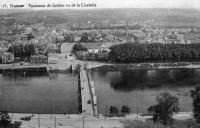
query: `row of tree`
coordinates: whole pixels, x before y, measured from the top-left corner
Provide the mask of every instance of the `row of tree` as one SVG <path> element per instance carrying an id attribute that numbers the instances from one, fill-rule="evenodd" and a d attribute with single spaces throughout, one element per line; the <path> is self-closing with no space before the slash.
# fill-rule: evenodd
<path id="1" fill-rule="evenodd" d="M 165 125 L 169 125 L 173 124 L 173 114 L 179 111 L 180 110 L 179 105 L 179 99 L 175 96 L 174 96 L 167 92 L 165 92 L 157 95 L 156 100 L 157 104 L 150 106 L 147 110 L 147 111 L 151 116 L 152 114 L 154 124 L 157 123 L 159 123 Z M 191 96 L 193 99 L 193 116 L 197 123 L 200 123 L 200 87 L 197 87 L 193 90 L 191 90 Z M 121 109 L 121 114 L 116 106 L 110 106 L 109 111 L 109 116 L 113 117 L 114 116 L 123 116 L 130 113 L 131 111 L 129 107 L 125 105 L 123 105 Z"/>
<path id="2" fill-rule="evenodd" d="M 88 49 L 80 44 L 75 44 L 73 47 L 72 51 L 74 52 L 83 51 L 87 51 Z"/>
<path id="3" fill-rule="evenodd" d="M 25 58 L 30 58 L 32 54 L 33 56 L 35 53 L 35 48 L 34 44 L 25 44 L 27 45 L 19 44 L 15 44 L 13 45 L 12 45 L 9 47 L 8 52 L 10 52 L 14 53 L 15 58 L 16 57 Z"/>
<path id="4" fill-rule="evenodd" d="M 135 62 L 158 61 L 198 61 L 200 58 L 200 44 L 165 44 L 155 43 L 151 44 L 131 43 L 125 43 L 127 44 L 122 44 L 110 47 L 111 51 L 109 54 L 110 61 L 111 60 L 117 62 L 125 62 L 123 63 Z"/>
<path id="5" fill-rule="evenodd" d="M 123 105 L 121 109 L 121 114 L 119 111 L 117 107 L 115 106 L 110 106 L 109 111 L 109 116 L 113 117 L 114 116 L 125 116 L 125 115 L 130 113 L 131 111 L 131 110 L 128 106 L 124 105 Z"/>

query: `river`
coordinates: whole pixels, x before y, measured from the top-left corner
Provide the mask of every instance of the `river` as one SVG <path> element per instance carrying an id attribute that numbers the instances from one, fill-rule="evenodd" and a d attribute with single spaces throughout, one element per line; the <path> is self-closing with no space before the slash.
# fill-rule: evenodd
<path id="1" fill-rule="evenodd" d="M 156 104 L 156 99 L 157 94 L 164 92 L 168 92 L 178 97 L 179 101 L 180 111 L 187 112 L 192 111 L 192 99 L 190 96 L 190 90 L 194 89 L 195 87 L 200 85 L 200 69 L 173 69 L 151 70 L 141 70 L 124 71 L 91 71 L 91 76 L 94 83 L 97 97 L 98 105 L 98 113 L 106 113 L 111 105 L 117 106 L 120 111 L 122 105 L 126 105 L 130 107 L 132 112 L 136 112 L 145 113 L 148 107 L 152 105 Z M 10 111 L 26 113 L 60 113 L 58 114 L 67 113 L 78 113 L 78 75 L 69 73 L 52 73 L 48 74 L 47 72 L 21 72 L 8 72 L 0 74 L 0 111 Z"/>
<path id="2" fill-rule="evenodd" d="M 190 90 L 194 89 L 195 87 L 200 85 L 200 69 L 163 69 L 161 70 L 143 70 L 121 71 L 95 71 L 91 73 L 94 82 L 96 93 L 98 97 L 98 110 L 100 113 L 104 113 L 108 112 L 111 105 L 117 106 L 120 111 L 122 105 L 126 105 L 130 107 L 132 112 L 145 113 L 148 107 L 152 105 L 156 104 L 156 97 L 159 93 L 168 92 L 173 95 L 178 97 L 179 101 L 180 111 L 187 112 L 192 112 L 192 99 L 190 96 Z"/>
<path id="3" fill-rule="evenodd" d="M 78 113 L 78 81 L 77 83 L 78 78 L 77 75 L 72 74 L 68 73 L 52 73 L 48 74 L 47 72 L 8 72 L 0 75 L 0 111 L 4 111 L 28 113 L 55 113 L 59 114 L 64 113 Z"/>

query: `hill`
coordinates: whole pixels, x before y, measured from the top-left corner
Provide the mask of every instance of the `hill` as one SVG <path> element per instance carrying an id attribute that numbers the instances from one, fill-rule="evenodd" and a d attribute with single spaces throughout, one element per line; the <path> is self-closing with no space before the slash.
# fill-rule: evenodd
<path id="1" fill-rule="evenodd" d="M 90 21 L 94 24 L 107 24 L 122 23 L 127 19 L 129 23 L 142 22 L 150 20 L 151 22 L 152 20 L 155 25 L 160 25 L 181 26 L 200 26 L 200 14 L 198 10 L 188 9 L 141 9 L 129 8 L 125 9 L 100 9 L 78 10 L 71 10 L 67 9 L 59 10 L 0 10 L 0 16 L 1 20 L 12 19 L 13 22 L 17 22 L 26 24 L 30 24 L 34 23 L 43 22 L 51 24 L 63 23 L 66 22 L 70 24 L 87 24 L 89 20 Z"/>

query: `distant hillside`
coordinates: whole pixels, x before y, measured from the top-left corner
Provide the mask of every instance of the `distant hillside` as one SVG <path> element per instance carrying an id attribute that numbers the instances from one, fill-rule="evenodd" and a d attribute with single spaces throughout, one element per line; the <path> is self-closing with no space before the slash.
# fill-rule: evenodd
<path id="1" fill-rule="evenodd" d="M 72 24 L 76 23 L 77 24 L 87 24 L 88 21 L 91 21 L 93 25 L 94 24 L 101 24 L 120 23 L 124 22 L 126 18 L 127 19 L 129 23 L 140 22 L 142 22 L 148 20 L 154 20 L 155 24 L 160 25 L 189 25 L 200 26 L 200 12 L 196 10 L 188 9 L 104 9 L 82 10 L 69 10 L 65 9 L 67 10 L 42 10 L 38 11 L 26 10 L 0 10 L 0 17 L 2 20 L 11 19 L 10 22 L 16 22 L 28 24 L 43 22 L 53 24 L 61 23 L 66 22 Z"/>

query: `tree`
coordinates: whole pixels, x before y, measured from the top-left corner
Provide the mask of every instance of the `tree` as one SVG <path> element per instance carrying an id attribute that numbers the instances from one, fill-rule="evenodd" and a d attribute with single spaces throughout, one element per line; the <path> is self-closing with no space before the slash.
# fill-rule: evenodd
<path id="1" fill-rule="evenodd" d="M 116 106 L 110 106 L 109 111 L 110 111 L 110 115 L 113 116 L 115 116 L 119 114 L 119 110 L 118 109 Z"/>
<path id="2" fill-rule="evenodd" d="M 80 44 L 75 44 L 73 47 L 73 52 L 82 51 L 87 51 L 88 49 Z"/>
<path id="3" fill-rule="evenodd" d="M 123 104 L 121 111 L 122 114 L 125 115 L 130 113 L 131 111 L 131 110 L 128 106 L 124 105 Z"/>
<path id="4" fill-rule="evenodd" d="M 85 32 L 85 33 L 82 34 L 81 38 L 81 42 L 88 42 L 89 40 L 89 34 Z"/>
<path id="5" fill-rule="evenodd" d="M 27 40 L 30 40 L 35 38 L 33 34 L 31 32 L 29 35 L 28 33 Z"/>
<path id="6" fill-rule="evenodd" d="M 9 127 L 10 122 L 11 124 L 11 119 L 8 114 L 6 114 L 0 113 L 0 126 L 2 126 L 6 128 Z"/>
<path id="7" fill-rule="evenodd" d="M 75 38 L 73 34 L 69 33 L 71 34 L 66 34 L 62 35 L 64 36 L 64 41 L 67 42 L 74 42 Z"/>
<path id="8" fill-rule="evenodd" d="M 200 44 L 163 44 L 157 43 L 149 44 L 133 43 L 135 44 L 130 43 L 127 43 L 123 44 L 117 45 L 110 47 L 111 52 L 110 50 L 109 56 L 110 60 L 117 62 L 123 62 L 127 63 L 134 62 L 156 61 L 196 61 L 200 59 Z"/>
<path id="9" fill-rule="evenodd" d="M 200 123 L 200 87 L 196 87 L 195 90 L 191 90 L 191 96 L 193 99 L 193 115 L 197 123 Z"/>
<path id="10" fill-rule="evenodd" d="M 20 128 L 20 127 L 22 123 L 23 122 L 18 121 L 14 121 L 14 123 L 12 123 L 12 121 L 9 115 L 7 114 L 9 113 L 1 113 L 0 111 L 0 128 Z"/>
<path id="11" fill-rule="evenodd" d="M 173 123 L 173 119 L 172 116 L 174 112 L 178 112 L 179 110 L 179 105 L 178 107 L 179 103 L 178 98 L 174 96 L 167 92 L 162 93 L 158 94 L 157 98 L 156 99 L 156 100 L 158 104 L 154 105 L 149 107 L 147 111 L 148 111 L 148 112 L 153 114 L 153 119 L 154 123 L 157 122 L 159 122 L 163 124 L 164 125 L 169 125 Z"/>
<path id="12" fill-rule="evenodd" d="M 9 47 L 8 52 L 10 52 L 14 53 L 15 58 L 16 57 L 20 57 L 22 60 L 27 57 L 30 58 L 32 54 L 33 56 L 35 53 L 35 48 L 34 44 L 25 44 L 27 45 L 19 44 L 13 44 Z"/>

